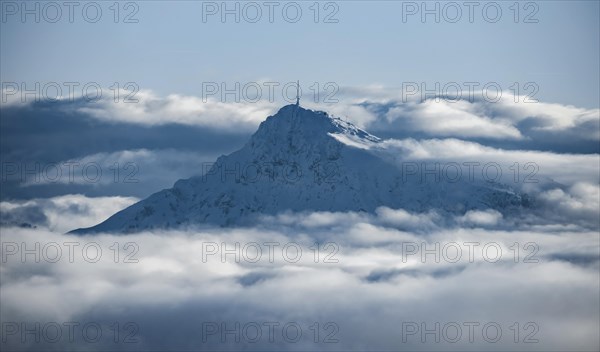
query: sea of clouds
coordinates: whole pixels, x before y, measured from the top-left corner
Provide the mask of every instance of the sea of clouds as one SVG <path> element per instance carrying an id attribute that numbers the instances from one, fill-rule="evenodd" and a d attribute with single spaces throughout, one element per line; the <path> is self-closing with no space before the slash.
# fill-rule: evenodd
<path id="1" fill-rule="evenodd" d="M 47 210 L 48 226 L 35 228 L 2 227 L 1 345 L 8 350 L 266 350 L 539 350 L 598 350 L 600 245 L 597 229 L 581 224 L 535 223 L 511 229 L 494 210 L 467 213 L 451 225 L 439 226 L 434 212 L 418 214 L 382 207 L 373 215 L 354 213 L 288 213 L 266 218 L 254 228 L 210 229 L 187 229 L 123 235 L 105 234 L 86 236 L 64 234 L 63 219 L 82 218 L 91 225 L 104 217 L 93 209 L 110 206 L 106 199 L 97 199 L 98 204 L 84 208 L 61 207 L 62 217 L 51 214 L 58 210 Z M 118 209 L 132 199 L 121 199 L 111 205 Z"/>
<path id="2" fill-rule="evenodd" d="M 201 164 L 240 147 L 260 122 L 279 107 L 274 103 L 228 104 L 175 95 L 161 97 L 142 91 L 143 103 L 130 106 L 101 103 L 11 104 L 3 106 L 2 151 L 2 196 L 0 200 L 1 261 L 0 266 L 0 345 L 3 350 L 248 350 L 325 350 L 346 351 L 391 350 L 597 351 L 600 347 L 600 218 L 599 110 L 543 103 L 525 105 L 508 98 L 492 104 L 479 100 L 458 102 L 400 101 L 376 87 L 368 91 L 342 90 L 344 103 L 322 107 L 386 138 L 382 148 L 396 161 L 413 163 L 496 162 L 505 172 L 501 181 L 536 196 L 536 208 L 516 219 L 493 210 L 472 211 L 449 218 L 432 209 L 424 214 L 382 207 L 373 214 L 313 212 L 281 214 L 262 218 L 255 226 L 242 228 L 190 228 L 125 235 L 107 234 L 82 237 L 66 233 L 74 229 L 91 226 L 152 193 L 201 172 Z M 79 168 L 56 179 L 49 164 L 96 165 L 105 173 L 97 180 Z M 522 177 L 534 169 L 536 182 L 524 183 Z M 517 162 L 522 173 L 515 183 L 511 166 Z M 136 182 L 123 181 L 130 174 Z M 532 162 L 537 168 L 522 168 Z M 25 176 L 18 169 L 29 168 Z"/>

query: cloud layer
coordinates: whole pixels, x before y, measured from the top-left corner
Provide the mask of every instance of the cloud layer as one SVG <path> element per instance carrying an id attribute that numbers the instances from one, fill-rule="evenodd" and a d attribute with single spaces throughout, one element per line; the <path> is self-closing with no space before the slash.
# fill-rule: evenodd
<path id="1" fill-rule="evenodd" d="M 32 334 L 21 341 L 21 331 L 6 335 L 4 347 L 20 351 L 30 348 L 146 350 L 153 347 L 168 350 L 368 350 L 551 350 L 597 350 L 598 346 L 599 244 L 596 231 L 535 229 L 492 230 L 484 228 L 499 219 L 491 212 L 466 215 L 463 221 L 475 226 L 445 228 L 432 226 L 432 214 L 411 214 L 401 210 L 381 209 L 375 218 L 329 213 L 293 214 L 268 220 L 261 227 L 242 229 L 213 229 L 144 233 L 126 236 L 101 235 L 83 238 L 39 229 L 3 228 L 2 322 L 25 322 L 31 330 L 38 321 L 42 327 L 52 323 L 79 322 L 74 339 L 48 342 L 49 331 L 36 343 Z M 119 322 L 122 334 L 134 333 L 131 343 L 114 342 L 110 325 Z M 85 324 L 99 324 L 105 336 L 94 342 L 84 340 L 94 334 L 80 331 Z M 439 323 L 439 334 L 422 335 L 421 327 L 435 330 Z M 39 243 L 39 264 L 31 251 Z M 430 225 L 427 234 L 413 231 Z M 30 253 L 22 257 L 21 242 Z M 457 324 L 463 334 L 455 341 Z M 71 255 L 65 243 L 75 243 Z M 260 326 L 262 335 L 257 339 L 255 326 Z M 268 325 L 275 329 L 270 341 Z M 494 342 L 497 328 L 503 334 Z M 61 248 L 62 256 L 57 259 L 57 247 Z M 298 327 L 303 335 L 295 340 Z M 283 325 L 293 329 L 283 333 Z M 469 326 L 475 329 L 469 339 Z"/>

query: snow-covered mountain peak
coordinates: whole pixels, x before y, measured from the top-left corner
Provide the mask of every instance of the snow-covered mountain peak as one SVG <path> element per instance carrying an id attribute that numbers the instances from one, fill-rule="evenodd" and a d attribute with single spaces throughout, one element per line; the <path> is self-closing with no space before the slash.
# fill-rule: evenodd
<path id="1" fill-rule="evenodd" d="M 304 147 L 308 145 L 317 145 L 330 142 L 331 139 L 341 141 L 345 139 L 350 140 L 357 140 L 361 143 L 377 143 L 381 141 L 378 137 L 372 135 L 349 122 L 333 116 L 323 111 L 316 111 L 304 108 L 298 105 L 288 105 L 283 107 L 274 115 L 270 116 L 264 121 L 260 125 L 257 131 L 249 141 L 249 145 L 254 148 L 267 144 L 271 146 L 285 144 L 293 148 Z M 347 138 L 337 138 L 334 136 L 344 136 Z"/>
<path id="2" fill-rule="evenodd" d="M 149 229 L 202 225 L 235 226 L 255 224 L 263 215 L 274 215 L 285 212 L 327 211 L 332 212 L 374 212 L 381 206 L 420 212 L 434 210 L 459 213 L 473 209 L 498 209 L 504 212 L 522 206 L 523 198 L 508 188 L 480 183 L 459 182 L 450 184 L 434 182 L 421 183 L 418 179 L 404 180 L 399 166 L 375 150 L 380 148 L 381 140 L 350 123 L 321 111 L 305 109 L 298 105 L 287 105 L 261 123 L 258 129 L 241 149 L 217 159 L 208 170 L 198 165 L 198 176 L 177 181 L 173 188 L 160 191 L 112 216 L 104 222 L 91 228 L 77 230 L 78 233 L 103 232 L 134 232 Z"/>

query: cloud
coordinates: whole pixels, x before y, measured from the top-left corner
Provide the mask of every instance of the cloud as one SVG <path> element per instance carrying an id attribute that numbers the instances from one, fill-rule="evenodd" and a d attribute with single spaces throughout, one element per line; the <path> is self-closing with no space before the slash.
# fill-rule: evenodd
<path id="1" fill-rule="evenodd" d="M 109 348 L 113 350 L 182 349 L 233 350 L 280 350 L 284 349 L 357 351 L 369 348 L 388 350 L 475 349 L 479 350 L 523 348 L 521 339 L 515 344 L 511 328 L 516 322 L 529 333 L 535 329 L 535 349 L 557 351 L 576 346 L 578 350 L 597 350 L 600 307 L 597 298 L 600 293 L 597 280 L 599 243 L 594 231 L 548 233 L 515 228 L 508 230 L 487 230 L 469 227 L 432 230 L 426 235 L 384 226 L 358 217 L 338 218 L 323 223 L 336 228 L 293 226 L 283 229 L 266 225 L 257 228 L 186 231 L 148 232 L 125 236 L 100 234 L 92 237 L 66 235 L 42 229 L 3 228 L 2 307 L 0 318 L 3 322 L 25 322 L 27 327 L 54 322 L 98 323 L 106 334 L 95 344 L 83 340 L 80 325 L 72 343 L 65 339 L 51 343 L 43 337 L 38 344 L 29 335 L 22 343 L 20 333 L 7 335 L 1 347 L 17 350 L 51 347 L 61 349 Z M 403 328 L 408 324 L 433 328 L 437 323 L 450 329 L 455 322 L 462 327 L 463 337 L 457 342 L 449 342 L 441 332 L 439 343 L 431 335 L 422 342 L 420 333 L 408 336 Z M 29 249 L 54 243 L 62 248 L 62 257 L 55 261 L 55 252 L 41 250 L 39 264 L 30 253 L 23 261 L 19 250 L 5 244 L 22 243 Z M 136 325 L 133 343 L 114 342 L 111 328 L 117 322 L 122 329 L 128 322 Z M 490 322 L 502 328 L 502 338 L 494 343 L 485 340 L 480 329 Z M 297 324 L 304 332 L 297 342 L 289 342 L 280 330 L 288 323 Z M 264 329 L 261 338 L 250 343 L 251 332 L 256 323 Z M 277 324 L 273 342 L 269 341 L 264 322 Z M 302 225 L 322 215 L 294 214 Z M 466 323 L 475 322 L 477 334 L 470 343 Z M 62 243 L 76 243 L 72 261 Z M 82 252 L 93 243 L 103 253 L 98 259 L 94 251 Z M 222 328 L 235 331 L 238 322 L 240 339 L 233 334 L 221 334 Z M 313 333 L 316 322 L 320 333 L 316 343 Z M 206 325 L 217 328 L 215 335 L 207 333 Z M 463 253 L 459 261 L 454 261 L 457 248 Z M 476 243 L 471 253 L 465 243 Z M 263 251 L 256 262 L 256 247 Z M 405 218 L 406 214 L 394 212 L 395 217 Z M 120 250 L 115 261 L 115 242 Z M 495 248 L 500 248 L 503 254 L 498 258 Z M 297 247 L 303 250 L 297 261 Z M 515 241 L 521 250 L 515 253 Z M 327 336 L 335 342 L 322 341 Z"/>
<path id="2" fill-rule="evenodd" d="M 29 202 L 18 203 L 4 202 L 0 202 L 0 226 L 11 226 L 28 227 L 47 226 L 48 222 L 48 219 L 42 208 L 37 205 L 36 202 L 28 201 Z"/>
<path id="3" fill-rule="evenodd" d="M 202 162 L 214 161 L 218 156 L 236 150 L 246 142 L 249 135 L 239 132 L 222 132 L 212 129 L 174 124 L 155 126 L 143 126 L 132 124 L 100 121 L 85 114 L 74 112 L 76 103 L 66 103 L 68 107 L 60 104 L 40 104 L 23 107 L 3 108 L 0 132 L 0 147 L 3 151 L 0 158 L 2 190 L 1 199 L 26 199 L 57 196 L 62 194 L 79 193 L 95 196 L 130 195 L 142 197 L 173 184 L 177 179 L 190 177 L 202 171 Z M 80 182 L 83 164 L 75 168 L 77 183 L 69 181 L 69 166 L 62 164 L 69 161 L 97 162 L 102 168 L 103 174 L 101 180 L 110 182 Z M 123 161 L 136 163 L 139 168 L 135 174 L 141 182 L 124 184 L 122 178 L 135 170 L 121 169 L 119 182 L 112 182 L 114 174 L 114 163 L 121 162 L 118 167 L 125 168 Z M 46 168 L 49 175 L 34 182 L 35 187 L 21 187 L 31 180 L 33 174 L 45 173 Z M 44 182 L 54 178 L 57 165 L 61 167 L 62 175 L 52 183 Z M 88 170 L 92 178 L 95 170 L 92 164 Z"/>
<path id="4" fill-rule="evenodd" d="M 472 224 L 482 226 L 493 226 L 497 224 L 501 221 L 503 217 L 501 213 L 493 209 L 489 209 L 485 211 L 479 211 L 475 210 L 467 211 L 464 215 L 457 219 L 460 223 L 468 224 Z"/>
<path id="5" fill-rule="evenodd" d="M 0 217 L 2 226 L 38 227 L 61 233 L 68 232 L 75 228 L 92 226 L 104 220 L 115 213 L 140 200 L 133 197 L 99 197 L 91 198 L 81 195 L 73 194 L 44 199 L 33 199 L 25 201 L 0 201 Z"/>
<path id="6" fill-rule="evenodd" d="M 597 183 L 593 184 L 584 182 L 579 182 L 572 185 L 568 190 L 558 189 L 551 189 L 541 193 L 539 197 L 548 211 L 552 211 L 553 215 L 560 218 L 565 222 L 569 222 L 584 221 L 590 224 L 600 224 L 599 209 L 600 211 L 600 187 Z"/>
<path id="7" fill-rule="evenodd" d="M 590 109 L 533 100 L 525 96 L 516 96 L 510 91 L 504 91 L 497 101 L 485 98 L 482 91 L 461 92 L 461 100 L 440 94 L 427 97 L 381 86 L 374 86 L 362 88 L 340 88 L 339 104 L 334 104 L 327 108 L 338 113 L 369 131 L 384 138 L 416 138 L 451 137 L 481 142 L 510 149 L 531 149 L 578 153 L 599 153 L 598 142 L 600 138 L 600 109 Z M 344 105 L 354 106 L 352 110 Z"/>
<path id="8" fill-rule="evenodd" d="M 159 190 L 172 187 L 176 180 L 201 175 L 216 159 L 218 155 L 176 150 L 153 150 L 142 149 L 138 150 L 127 150 L 110 153 L 99 153 L 78 158 L 51 163 L 23 164 L 15 164 L 6 174 L 19 182 L 19 187 L 43 188 L 49 189 L 58 185 L 65 191 L 71 190 L 83 192 L 89 195 L 121 195 L 145 197 Z M 38 173 L 23 173 L 24 170 L 34 170 Z"/>
<path id="9" fill-rule="evenodd" d="M 324 227 L 328 228 L 342 224 L 346 222 L 356 222 L 362 219 L 369 219 L 365 214 L 350 212 L 345 213 L 337 212 L 317 212 L 297 213 L 286 211 L 274 216 L 263 216 L 262 221 L 271 224 L 277 224 L 293 226 L 300 226 L 314 228 Z"/>
<path id="10" fill-rule="evenodd" d="M 404 128 L 426 133 L 433 136 L 451 136 L 464 138 L 481 137 L 493 139 L 523 139 L 521 132 L 507 120 L 499 118 L 491 118 L 482 114 L 475 113 L 471 108 L 471 104 L 467 101 L 459 101 L 451 103 L 446 101 L 435 102 L 434 100 L 426 100 L 412 106 L 408 105 L 408 111 L 406 105 L 397 106 L 390 109 L 384 118 L 391 123 L 399 119 Z"/>
<path id="11" fill-rule="evenodd" d="M 498 100 L 490 100 L 481 92 L 462 92 L 460 100 L 440 94 L 426 97 L 383 86 L 374 85 L 366 87 L 339 87 L 334 100 L 321 103 L 308 98 L 303 100 L 303 105 L 315 109 L 326 110 L 334 115 L 343 117 L 363 128 L 375 133 L 384 133 L 386 137 L 404 137 L 408 135 L 430 137 L 452 137 L 477 140 L 481 139 L 496 143 L 502 142 L 546 148 L 550 146 L 566 148 L 564 141 L 544 140 L 558 136 L 578 137 L 583 140 L 575 144 L 600 140 L 600 109 L 586 109 L 573 106 L 537 101 L 524 96 L 516 96 L 510 91 L 503 91 Z M 149 90 L 141 89 L 136 95 L 137 103 L 115 102 L 111 94 L 89 103 L 82 99 L 71 101 L 64 99 L 56 103 L 33 103 L 33 105 L 46 105 L 70 114 L 82 114 L 104 122 L 145 126 L 159 126 L 174 124 L 199 127 L 222 131 L 251 133 L 268 116 L 273 114 L 286 101 L 263 98 L 255 102 L 244 99 L 234 102 L 214 96 L 202 97 L 173 94 L 162 97 Z M 30 105 L 11 101 L 2 106 L 15 108 Z M 127 92 L 123 91 L 121 95 L 126 96 Z"/>
<path id="12" fill-rule="evenodd" d="M 276 111 L 276 104 L 261 101 L 254 103 L 248 102 L 232 103 L 222 102 L 214 98 L 205 98 L 172 94 L 165 97 L 158 97 L 152 91 L 142 90 L 135 96 L 139 101 L 135 103 L 115 103 L 109 99 L 105 99 L 94 105 L 80 107 L 76 110 L 103 121 L 130 123 L 152 126 L 172 123 L 213 128 L 224 130 L 251 132 L 268 116 Z"/>
<path id="13" fill-rule="evenodd" d="M 144 89 L 136 91 L 132 96 L 130 91 L 121 89 L 108 94 L 88 99 L 80 98 L 76 99 L 64 97 L 55 100 L 41 99 L 37 101 L 33 98 L 22 102 L 19 95 L 7 94 L 3 90 L 3 98 L 6 94 L 6 102 L 2 102 L 2 108 L 25 108 L 31 106 L 47 106 L 59 109 L 66 113 L 80 113 L 105 122 L 151 126 L 173 124 L 178 124 L 234 131 L 252 132 L 259 123 L 272 113 L 276 112 L 277 106 L 272 102 L 261 100 L 254 102 L 243 100 L 237 102 L 233 99 L 221 101 L 214 97 L 202 97 L 171 94 L 164 97 L 157 96 L 153 91 Z M 115 101 L 115 96 L 122 97 Z"/>
<path id="14" fill-rule="evenodd" d="M 379 86 L 361 88 L 341 87 L 339 91 L 338 104 L 314 104 L 310 106 L 319 109 L 323 108 L 354 123 L 372 133 L 384 138 L 411 138 L 421 139 L 449 137 L 482 143 L 487 145 L 508 149 L 525 149 L 573 153 L 600 153 L 600 109 L 588 109 L 567 105 L 532 100 L 524 96 L 515 96 L 511 91 L 503 91 L 497 102 L 484 98 L 482 92 L 462 92 L 462 99 L 458 100 L 442 95 L 423 97 L 419 95 L 407 95 L 400 90 Z"/>
<path id="15" fill-rule="evenodd" d="M 434 227 L 434 222 L 441 217 L 433 211 L 427 213 L 419 214 L 410 213 L 402 209 L 393 209 L 386 207 L 380 207 L 376 209 L 376 213 L 379 219 L 384 223 L 407 228 L 416 229 L 414 228 L 426 229 Z"/>
<path id="16" fill-rule="evenodd" d="M 466 162 L 474 162 L 479 163 L 476 172 L 479 178 L 486 164 L 497 163 L 503 176 L 502 181 L 508 184 L 533 187 L 537 184 L 547 183 L 543 178 L 550 178 L 560 183 L 573 184 L 580 181 L 595 182 L 600 178 L 600 171 L 598 164 L 600 156 L 596 154 L 568 154 L 527 150 L 509 150 L 487 146 L 479 143 L 452 138 L 444 139 L 424 139 L 418 140 L 411 138 L 398 140 L 390 139 L 384 141 L 381 145 L 386 152 L 392 154 L 398 162 L 411 162 L 420 161 L 448 163 L 455 162 L 461 165 Z M 465 165 L 464 172 L 469 172 Z"/>

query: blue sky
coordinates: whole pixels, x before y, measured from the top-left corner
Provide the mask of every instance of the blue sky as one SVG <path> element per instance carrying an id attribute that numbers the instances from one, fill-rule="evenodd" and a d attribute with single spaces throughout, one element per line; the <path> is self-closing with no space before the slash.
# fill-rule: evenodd
<path id="1" fill-rule="evenodd" d="M 323 23 L 327 14 L 335 10 L 320 2 L 319 23 L 314 23 L 314 2 L 297 2 L 304 13 L 297 23 L 289 23 L 282 15 L 283 1 L 274 10 L 273 24 L 268 21 L 267 8 L 258 1 L 264 15 L 255 23 L 250 23 L 242 18 L 238 24 L 230 14 L 222 24 L 218 14 L 202 19 L 206 1 L 137 1 L 138 12 L 132 17 L 139 23 L 121 23 L 135 7 L 120 8 L 118 24 L 113 21 L 112 1 L 98 3 L 104 12 L 97 23 L 88 23 L 82 15 L 82 5 L 74 9 L 73 23 L 68 23 L 67 8 L 62 7 L 63 15 L 56 23 L 47 23 L 42 15 L 40 23 L 35 23 L 33 15 L 28 15 L 24 24 L 18 15 L 7 13 L 7 2 L 3 1 L 3 18 L 0 38 L 2 82 L 99 82 L 104 88 L 115 82 L 135 82 L 143 89 L 150 89 L 162 95 L 171 94 L 201 95 L 202 82 L 246 82 L 264 80 L 283 82 L 299 80 L 306 82 L 335 82 L 341 87 L 362 87 L 370 85 L 401 88 L 402 82 L 425 82 L 432 85 L 436 82 L 497 82 L 506 90 L 514 83 L 534 82 L 540 87 L 536 97 L 544 101 L 590 108 L 599 107 L 599 1 L 538 1 L 526 8 L 527 1 L 519 3 L 518 23 L 514 22 L 515 10 L 513 1 L 497 2 L 503 14 L 495 24 L 483 17 L 484 2 L 474 8 L 472 24 L 469 20 L 467 7 L 458 2 L 463 14 L 456 23 L 449 23 L 443 15 L 454 16 L 452 7 L 445 10 L 446 3 L 440 3 L 440 23 L 435 23 L 434 15 L 428 15 L 424 24 L 420 19 L 420 13 L 408 16 L 408 2 L 382 1 L 345 1 L 335 2 L 337 23 Z M 524 23 L 528 15 L 538 23 Z M 489 18 L 494 16 L 494 9 L 487 9 Z M 428 2 L 426 6 L 434 7 L 437 2 Z M 236 2 L 227 2 L 232 9 Z M 54 16 L 51 8 L 48 17 Z"/>

